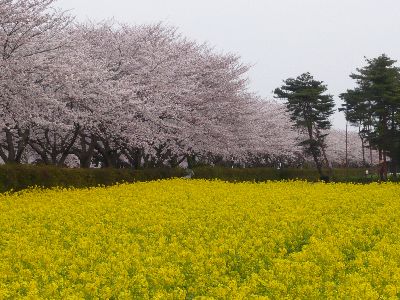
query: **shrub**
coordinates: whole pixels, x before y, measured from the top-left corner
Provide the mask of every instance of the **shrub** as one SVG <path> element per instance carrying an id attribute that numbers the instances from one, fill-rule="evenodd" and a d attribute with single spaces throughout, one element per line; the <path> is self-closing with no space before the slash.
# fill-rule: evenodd
<path id="1" fill-rule="evenodd" d="M 38 186 L 46 188 L 59 186 L 60 187 L 75 187 L 79 188 L 103 185 L 107 186 L 122 182 L 148 181 L 178 177 L 183 177 L 186 171 L 182 169 L 159 168 L 138 170 L 126 169 L 69 169 L 50 166 L 16 165 L 0 165 L 0 192 L 12 190 L 16 191 L 28 188 L 34 186 Z M 199 179 L 217 179 L 232 182 L 240 182 L 249 181 L 258 182 L 284 180 L 292 180 L 299 179 L 314 182 L 319 181 L 320 177 L 316 169 L 308 168 L 301 169 L 289 168 L 278 169 L 270 168 L 236 168 L 210 167 L 198 167 L 194 169 L 194 178 Z M 370 174 L 367 178 L 364 173 L 365 169 L 359 169 L 334 169 L 332 174 L 325 169 L 325 174 L 329 174 L 329 178 L 324 181 L 343 182 L 368 183 L 379 180 L 376 174 Z"/>
<path id="2" fill-rule="evenodd" d="M 55 187 L 75 187 L 79 188 L 103 185 L 107 186 L 117 183 L 124 182 L 147 181 L 167 178 L 180 177 L 185 173 L 182 169 L 149 169 L 141 170 L 119 169 L 74 169 L 60 168 L 52 166 L 13 165 L 0 165 L 0 193 L 11 190 L 18 191 L 30 187 L 37 186 L 46 188 Z"/>

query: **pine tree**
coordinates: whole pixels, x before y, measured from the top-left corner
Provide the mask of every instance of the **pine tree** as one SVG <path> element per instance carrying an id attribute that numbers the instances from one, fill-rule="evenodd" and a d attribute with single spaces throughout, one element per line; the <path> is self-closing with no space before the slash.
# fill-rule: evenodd
<path id="1" fill-rule="evenodd" d="M 305 154 L 312 156 L 321 178 L 324 177 L 322 169 L 323 161 L 329 166 L 325 152 L 326 145 L 325 140 L 327 134 L 327 130 L 331 128 L 331 123 L 329 119 L 333 113 L 335 104 L 331 95 L 325 93 L 328 87 L 321 81 L 316 81 L 310 73 L 305 73 L 295 78 L 290 78 L 284 81 L 284 85 L 274 91 L 276 98 L 286 99 L 286 107 L 291 119 L 294 123 L 295 127 L 307 133 L 308 138 L 299 144 L 304 147 Z"/>
<path id="2" fill-rule="evenodd" d="M 396 177 L 397 168 L 400 157 L 400 69 L 394 65 L 396 62 L 384 54 L 374 59 L 366 59 L 367 64 L 365 67 L 357 69 L 357 73 L 350 74 L 350 77 L 356 81 L 357 87 L 342 94 L 340 96 L 345 102 L 342 108 L 345 112 L 347 120 L 362 127 L 370 144 L 379 150 L 380 159 L 386 165 L 386 156 L 391 157 L 391 170 Z"/>

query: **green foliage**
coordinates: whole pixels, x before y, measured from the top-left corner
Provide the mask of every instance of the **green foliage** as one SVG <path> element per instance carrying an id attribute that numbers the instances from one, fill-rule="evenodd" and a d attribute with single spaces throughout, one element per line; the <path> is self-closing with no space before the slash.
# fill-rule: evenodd
<path id="1" fill-rule="evenodd" d="M 354 125 L 359 126 L 362 137 L 366 139 L 370 145 L 388 154 L 392 159 L 392 171 L 395 172 L 400 158 L 400 69 L 394 65 L 396 62 L 384 54 L 374 59 L 366 59 L 367 65 L 362 68 L 357 69 L 357 73 L 350 74 L 350 77 L 356 81 L 357 87 L 339 95 L 345 102 L 341 110 L 345 112 L 346 119 Z"/>
<path id="2" fill-rule="evenodd" d="M 334 103 L 332 95 L 324 94 L 327 90 L 327 86 L 321 81 L 316 81 L 310 73 L 305 73 L 295 78 L 290 78 L 284 81 L 284 85 L 280 88 L 275 89 L 274 93 L 279 98 L 286 99 L 286 105 L 288 110 L 291 115 L 291 119 L 295 122 L 296 126 L 300 128 L 307 128 L 312 125 L 321 130 L 329 129 L 331 125 L 329 118 L 333 113 Z"/>
<path id="3" fill-rule="evenodd" d="M 180 177 L 184 176 L 184 170 L 180 169 L 150 169 L 140 170 L 118 169 L 106 168 L 108 169 L 74 169 L 60 168 L 52 166 L 13 165 L 0 165 L 0 192 L 12 190 L 16 191 L 28 188 L 29 187 L 38 186 L 46 188 L 59 186 L 60 187 L 74 187 L 81 188 L 102 185 L 106 186 L 121 182 L 149 181 L 167 178 Z"/>
<path id="4" fill-rule="evenodd" d="M 314 80 L 313 76 L 309 73 L 305 73 L 295 78 L 290 78 L 284 81 L 284 85 L 274 91 L 276 97 L 287 100 L 285 104 L 290 116 L 296 127 L 307 132 L 309 138 L 299 143 L 304 149 L 305 154 L 313 157 L 321 178 L 323 175 L 322 171 L 321 154 L 325 147 L 325 140 L 326 134 L 323 132 L 331 128 L 331 123 L 329 119 L 333 113 L 335 104 L 332 95 L 326 94 L 327 86 L 321 81 Z"/>
<path id="5" fill-rule="evenodd" d="M 300 179 L 314 182 L 319 181 L 320 177 L 318 170 L 311 168 L 297 169 L 299 168 L 285 168 L 281 169 L 267 168 L 234 168 L 208 167 L 200 167 L 194 169 L 194 178 L 201 179 L 218 179 L 231 182 L 236 181 L 240 182 L 243 181 L 252 181 L 259 182 L 271 180 L 289 180 Z M 331 179 L 329 180 L 337 182 L 358 182 L 360 183 L 376 181 L 377 178 L 373 178 L 371 174 L 368 178 L 364 176 L 366 170 L 357 168 L 355 169 L 334 169 Z M 328 170 L 323 170 L 327 173 L 328 173 Z"/>
<path id="6" fill-rule="evenodd" d="M 74 187 L 78 188 L 91 187 L 101 185 L 107 186 L 122 182 L 148 181 L 162 179 L 185 176 L 185 170 L 181 169 L 149 169 L 139 170 L 117 169 L 108 168 L 106 169 L 70 169 L 47 166 L 17 165 L 0 165 L 0 192 L 4 192 L 12 190 L 17 191 L 30 187 L 37 186 L 46 188 L 57 187 Z M 313 168 L 306 168 L 302 169 L 290 168 L 277 169 L 273 168 L 234 168 L 212 167 L 199 167 L 194 169 L 194 178 L 211 180 L 216 179 L 232 182 L 237 182 L 252 181 L 257 182 L 301 179 L 313 182 L 319 181 L 320 177 L 318 171 Z M 341 182 L 350 182 L 367 183 L 379 180 L 376 175 L 364 176 L 365 169 L 334 169 L 330 181 Z"/>

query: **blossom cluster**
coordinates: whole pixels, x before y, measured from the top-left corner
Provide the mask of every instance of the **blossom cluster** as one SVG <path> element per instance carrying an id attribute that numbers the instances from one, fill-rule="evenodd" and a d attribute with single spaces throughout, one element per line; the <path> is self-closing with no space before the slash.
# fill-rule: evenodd
<path id="1" fill-rule="evenodd" d="M 190 155 L 195 155 L 205 161 L 225 159 L 240 161 L 246 160 L 248 152 L 272 156 L 291 156 L 297 144 L 291 137 L 296 135 L 290 129 L 290 122 L 285 116 L 284 110 L 249 91 L 248 72 L 250 66 L 242 62 L 239 56 L 228 53 L 219 53 L 204 43 L 199 43 L 180 34 L 177 29 L 163 24 L 145 25 L 130 25 L 111 22 L 77 24 L 69 13 L 60 11 L 55 7 L 55 0 L 24 0 L 6 1 L 0 0 L 0 162 L 11 163 L 36 163 L 88 167 L 92 164 L 117 167 L 126 166 L 135 167 L 176 166 Z"/>
<path id="2" fill-rule="evenodd" d="M 250 65 L 243 62 L 240 56 L 229 53 L 221 53 L 204 43 L 199 43 L 179 33 L 178 29 L 163 24 L 145 25 L 131 25 L 114 22 L 84 23 L 73 22 L 73 16 L 56 8 L 56 0 L 0 0 L 0 163 L 26 163 L 88 168 L 92 166 L 141 168 L 166 167 L 197 163 L 210 165 L 273 166 L 280 164 L 300 166 L 308 159 L 299 144 L 305 137 L 295 129 L 284 105 L 264 99 L 250 90 L 249 79 Z M 327 144 L 328 157 L 333 165 L 365 165 L 360 137 L 351 134 L 347 137 L 349 148 L 345 144 L 346 138 L 343 132 L 332 132 L 332 137 Z"/>
<path id="3" fill-rule="evenodd" d="M 93 299 L 195 299 L 326 299 L 396 299 L 400 293 L 400 185 L 392 183 L 363 185 L 311 183 L 304 182 L 228 183 L 217 181 L 174 179 L 170 180 L 83 189 L 60 189 L 46 190 L 36 189 L 0 195 L 0 299 L 13 299 L 23 297 L 30 299 Z"/>

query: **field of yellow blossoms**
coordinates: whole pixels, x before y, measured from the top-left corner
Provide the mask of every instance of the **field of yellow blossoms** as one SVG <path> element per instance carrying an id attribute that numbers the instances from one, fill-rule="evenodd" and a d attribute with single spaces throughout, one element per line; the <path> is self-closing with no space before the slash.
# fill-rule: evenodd
<path id="1" fill-rule="evenodd" d="M 302 182 L 228 183 L 216 181 L 174 179 L 146 183 L 124 184 L 106 188 L 36 190 L 0 195 L 0 299 L 147 299 L 398 299 L 400 295 L 400 185 L 391 183 L 363 185 L 310 183 Z"/>

